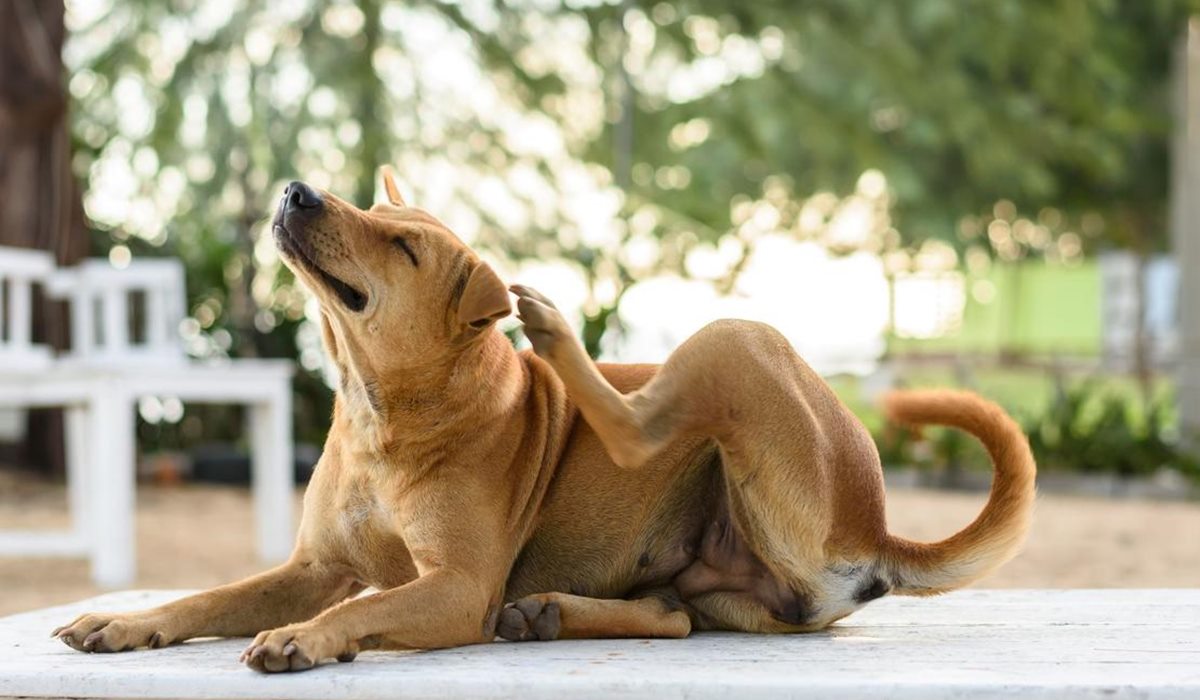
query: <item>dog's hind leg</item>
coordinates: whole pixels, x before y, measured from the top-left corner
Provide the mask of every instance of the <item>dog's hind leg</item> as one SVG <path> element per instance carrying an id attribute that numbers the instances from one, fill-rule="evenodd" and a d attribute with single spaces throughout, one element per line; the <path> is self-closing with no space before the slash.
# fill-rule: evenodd
<path id="1" fill-rule="evenodd" d="M 515 285 L 510 290 L 518 296 L 518 315 L 525 325 L 525 333 L 533 345 L 535 353 L 549 364 L 565 385 L 569 395 L 603 443 L 610 456 L 619 466 L 630 468 L 639 466 L 668 442 L 672 432 L 668 425 L 648 426 L 645 410 L 650 402 L 635 395 L 626 396 L 616 391 L 602 375 L 560 313 L 550 300 L 531 288 Z"/>
<path id="2" fill-rule="evenodd" d="M 684 638 L 691 632 L 691 621 L 687 613 L 663 599 L 651 596 L 632 600 L 591 598 L 563 593 L 545 593 L 527 596 L 507 606 L 501 614 L 497 628 L 498 636 L 513 641 L 596 638 Z"/>
<path id="3" fill-rule="evenodd" d="M 537 354 L 551 365 L 616 464 L 635 468 L 669 443 L 684 436 L 705 436 L 717 441 L 726 478 L 728 518 L 714 518 L 715 532 L 734 532 L 737 537 L 714 537 L 714 551 L 730 549 L 682 578 L 686 600 L 719 593 L 712 617 L 720 627 L 755 629 L 812 629 L 852 609 L 857 589 L 868 584 L 885 534 L 882 479 L 878 456 L 869 434 L 777 330 L 760 323 L 732 320 L 713 322 L 679 345 L 652 379 L 633 393 L 621 394 L 606 380 L 549 301 L 529 288 L 515 287 L 520 313 Z M 750 569 L 762 582 L 748 587 L 743 579 Z M 741 542 L 740 547 L 715 544 Z"/>
<path id="4" fill-rule="evenodd" d="M 677 349 L 653 378 L 639 390 L 629 394 L 619 393 L 604 377 L 552 302 L 535 290 L 519 285 L 510 288 L 518 297 L 518 314 L 537 355 L 549 364 L 563 382 L 569 394 L 618 467 L 636 468 L 678 437 L 686 434 L 720 437 L 721 424 L 751 417 L 737 407 L 747 398 L 735 392 L 742 389 L 739 370 L 746 370 L 746 351 L 757 353 L 764 337 L 769 345 L 783 338 L 764 325 L 739 322 L 717 322 L 698 332 Z M 774 361 L 768 352 L 760 359 Z"/>
<path id="5" fill-rule="evenodd" d="M 680 345 L 651 380 L 632 394 L 621 394 L 602 376 L 553 304 L 533 290 L 517 286 L 518 309 L 536 353 L 552 366 L 617 466 L 636 468 L 671 441 L 686 435 L 715 438 L 720 446 L 735 520 L 746 538 L 760 547 L 781 539 L 787 552 L 757 552 L 764 560 L 799 559 L 795 567 L 810 575 L 828 531 L 831 501 L 827 468 L 844 451 L 854 449 L 854 442 L 826 433 L 826 426 L 841 427 L 839 419 L 825 415 L 838 410 L 837 401 L 781 334 L 764 324 L 742 321 L 719 321 L 709 324 Z"/>
<path id="6" fill-rule="evenodd" d="M 819 378 L 801 361 L 783 336 L 767 325 L 743 321 L 716 321 L 683 342 L 650 381 L 633 393 L 621 394 L 606 380 L 552 302 L 533 289 L 517 285 L 510 288 L 518 297 L 518 312 L 537 355 L 550 364 L 616 464 L 626 468 L 637 467 L 676 438 L 688 434 L 717 438 L 726 451 L 740 451 L 741 444 L 759 442 L 779 452 L 778 446 L 794 441 L 797 432 L 817 423 L 806 403 L 805 387 L 821 384 Z M 785 457 L 802 460 L 826 446 L 809 442 Z M 748 464 L 755 471 L 760 465 Z"/>

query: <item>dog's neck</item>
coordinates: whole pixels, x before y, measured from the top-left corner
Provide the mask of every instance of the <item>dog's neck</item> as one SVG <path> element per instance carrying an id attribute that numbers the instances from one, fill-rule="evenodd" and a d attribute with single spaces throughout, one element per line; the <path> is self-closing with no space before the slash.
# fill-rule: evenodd
<path id="1" fill-rule="evenodd" d="M 350 363 L 341 368 L 341 383 L 335 399 L 335 421 L 344 421 L 355 441 L 352 450 L 369 452 L 378 459 L 399 454 L 418 455 L 429 449 L 439 449 L 458 440 L 467 440 L 482 427 L 508 414 L 519 397 L 523 378 L 518 357 L 509 340 L 497 330 L 492 327 L 438 366 L 409 368 L 384 374 L 360 364 Z"/>

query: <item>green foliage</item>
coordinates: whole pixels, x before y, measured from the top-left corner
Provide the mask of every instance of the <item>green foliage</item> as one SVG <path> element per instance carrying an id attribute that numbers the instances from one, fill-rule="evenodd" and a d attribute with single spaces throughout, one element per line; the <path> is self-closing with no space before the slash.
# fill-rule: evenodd
<path id="1" fill-rule="evenodd" d="M 1109 221 L 1095 233 L 1126 245 L 1138 237 L 1161 243 L 1171 106 L 1169 72 L 1171 51 L 1195 2 L 953 1 L 882 3 L 871 0 L 733 3 L 722 0 L 683 0 L 669 4 L 646 0 L 585 9 L 596 56 L 622 25 L 654 37 L 631 81 L 636 93 L 634 162 L 649 164 L 646 173 L 681 164 L 693 173 L 689 189 L 670 193 L 673 208 L 687 218 L 722 230 L 732 198 L 758 196 L 768 175 L 785 174 L 796 192 L 847 191 L 867 167 L 885 173 L 894 193 L 896 226 L 911 241 L 931 236 L 954 239 L 960 216 L 989 212 L 997 200 L 1011 200 L 1021 212 L 1055 206 L 1078 219 L 1092 211 Z M 750 54 L 742 74 L 729 67 L 712 90 L 687 98 L 662 87 L 654 69 L 689 70 L 735 54 Z M 671 130 L 695 118 L 711 124 L 707 140 L 688 148 L 672 142 Z M 661 183 L 635 174 L 632 195 L 650 201 L 663 200 Z M 602 139 L 586 152 L 601 163 L 614 162 Z"/>
<path id="2" fill-rule="evenodd" d="M 1200 460 L 1178 434 L 1173 405 L 1167 396 L 1157 396 L 1139 410 L 1138 401 L 1094 379 L 1068 384 L 1062 381 L 1056 383 L 1053 399 L 1038 411 L 1026 411 L 1022 424 L 1041 473 L 1056 472 L 1114 475 L 1120 477 L 1150 476 L 1163 469 L 1172 470 L 1200 480 Z M 969 470 L 991 472 L 992 462 L 979 444 L 961 431 L 937 428 L 912 431 L 886 425 L 874 431 L 883 464 L 889 467 L 908 466 L 945 473 Z"/>
<path id="3" fill-rule="evenodd" d="M 1200 464 L 1195 455 L 1181 446 L 1179 436 L 1167 426 L 1175 422 L 1170 419 L 1171 404 L 1159 398 L 1148 405 L 1140 421 L 1134 419 L 1127 400 L 1098 388 L 1094 382 L 1086 382 L 1070 387 L 1058 386 L 1054 401 L 1044 415 L 1026 421 L 1024 426 L 1041 469 L 1115 474 L 1121 476 L 1148 476 L 1160 469 L 1172 469 L 1200 478 Z"/>
<path id="4" fill-rule="evenodd" d="M 1099 1 L 1052 0 L 794 1 L 657 0 L 587 3 L 563 0 L 534 4 L 502 0 L 493 4 L 503 19 L 488 32 L 483 57 L 499 77 L 519 71 L 546 79 L 543 92 L 519 91 L 526 104 L 564 123 L 575 119 L 571 62 L 545 60 L 535 37 L 586 26 L 586 52 L 599 73 L 605 113 L 602 131 L 570 142 L 575 154 L 609 169 L 626 194 L 625 211 L 632 217 L 646 215 L 662 248 L 662 265 L 683 270 L 688 249 L 743 233 L 746 206 L 769 200 L 777 229 L 802 235 L 798 212 L 815 193 L 852 193 L 862 173 L 872 168 L 887 176 L 890 226 L 873 250 L 915 249 L 926 239 L 948 240 L 961 252 L 994 254 L 1010 262 L 1028 256 L 1067 259 L 1115 245 L 1144 253 L 1165 247 L 1168 150 L 1173 105 L 1170 72 L 1172 52 L 1196 0 Z M 636 279 L 619 256 L 601 249 L 593 257 Z M 892 272 L 915 265 L 914 256 L 898 255 Z"/>

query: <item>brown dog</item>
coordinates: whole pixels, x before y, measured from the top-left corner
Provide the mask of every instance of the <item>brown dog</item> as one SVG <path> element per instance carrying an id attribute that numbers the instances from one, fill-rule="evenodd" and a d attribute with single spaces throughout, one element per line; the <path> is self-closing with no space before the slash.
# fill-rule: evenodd
<path id="1" fill-rule="evenodd" d="M 296 548 L 288 562 L 258 576 L 139 613 L 84 615 L 53 634 L 80 651 L 119 651 L 207 636 L 256 636 L 241 659 L 259 671 L 301 670 L 327 659 L 347 660 L 366 648 L 436 648 L 492 641 L 592 637 L 685 637 L 693 628 L 773 632 L 818 630 L 888 592 L 925 596 L 969 584 L 1013 556 L 1026 535 L 1034 496 L 1034 463 L 1022 432 L 1000 408 L 972 395 L 954 392 L 900 392 L 886 402 L 893 420 L 954 425 L 979 437 L 995 461 L 996 475 L 988 503 L 973 524 L 942 543 L 920 545 L 886 533 L 880 460 L 868 432 L 774 329 L 736 320 L 713 323 L 685 342 L 663 365 L 594 365 L 552 304 L 532 289 L 512 287 L 533 351 L 517 353 L 493 323 L 510 313 L 509 291 L 495 273 L 436 219 L 403 203 L 386 172 L 390 203 L 365 212 L 296 181 L 286 191 L 272 228 L 285 260 L 322 302 L 325 346 L 340 370 L 341 382 L 325 452 L 307 490 Z M 380 592 L 354 598 L 368 585 Z"/>

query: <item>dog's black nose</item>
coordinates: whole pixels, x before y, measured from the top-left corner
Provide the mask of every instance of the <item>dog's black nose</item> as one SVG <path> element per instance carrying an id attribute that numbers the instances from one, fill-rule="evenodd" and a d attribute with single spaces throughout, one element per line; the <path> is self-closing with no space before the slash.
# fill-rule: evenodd
<path id="1" fill-rule="evenodd" d="M 293 181 L 285 189 L 284 196 L 285 208 L 289 210 L 303 209 L 308 210 L 319 208 L 322 204 L 321 196 L 314 190 L 303 182 Z"/>

